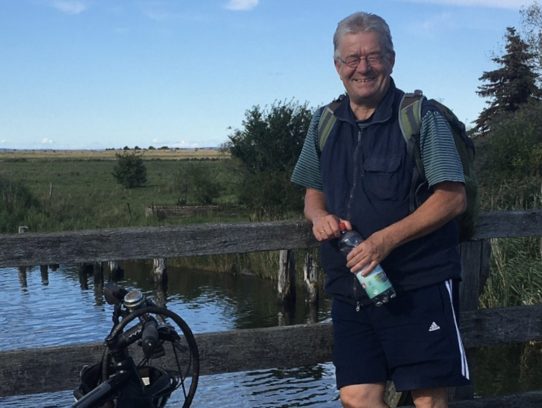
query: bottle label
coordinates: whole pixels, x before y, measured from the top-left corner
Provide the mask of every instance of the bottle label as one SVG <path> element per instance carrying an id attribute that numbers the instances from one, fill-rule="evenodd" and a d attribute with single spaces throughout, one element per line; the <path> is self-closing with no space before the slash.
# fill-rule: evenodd
<path id="1" fill-rule="evenodd" d="M 389 280 L 383 269 L 378 265 L 369 275 L 363 276 L 361 272 L 356 273 L 356 276 L 359 281 L 369 297 L 371 299 L 383 293 L 392 288 L 391 282 Z"/>

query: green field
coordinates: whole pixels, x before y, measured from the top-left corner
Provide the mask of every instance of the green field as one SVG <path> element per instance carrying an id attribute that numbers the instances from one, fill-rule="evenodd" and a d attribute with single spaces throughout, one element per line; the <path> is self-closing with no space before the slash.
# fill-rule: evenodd
<path id="1" fill-rule="evenodd" d="M 147 183 L 143 187 L 127 189 L 118 184 L 112 174 L 116 161 L 109 151 L 98 154 L 94 151 L 57 152 L 22 151 L 18 154 L 3 152 L 0 156 L 0 176 L 8 180 L 22 183 L 39 202 L 41 206 L 41 212 L 32 214 L 25 222 L 34 231 L 50 231 L 152 225 L 188 222 L 184 218 L 160 219 L 145 216 L 145 208 L 154 204 L 175 205 L 181 200 L 187 204 L 198 204 L 193 197 L 197 187 L 183 178 L 183 174 L 197 174 L 203 171 L 212 175 L 215 182 L 220 184 L 221 188 L 220 196 L 216 198 L 216 204 L 229 205 L 236 204 L 236 191 L 239 173 L 235 168 L 233 161 L 223 154 L 220 160 L 215 152 L 206 157 L 202 150 L 197 158 L 185 151 L 174 151 L 167 153 L 158 150 L 142 156 L 147 172 Z M 203 219 L 191 218 L 190 222 L 213 221 L 213 217 Z M 1 231 L 7 233 L 17 231 Z"/>

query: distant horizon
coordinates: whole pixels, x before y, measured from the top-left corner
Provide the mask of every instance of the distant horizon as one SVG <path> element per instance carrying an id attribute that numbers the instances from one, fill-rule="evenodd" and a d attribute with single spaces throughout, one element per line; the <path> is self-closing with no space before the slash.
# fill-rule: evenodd
<path id="1" fill-rule="evenodd" d="M 0 151 L 99 151 L 122 150 L 217 150 L 221 149 L 221 146 L 213 146 L 191 147 L 172 147 L 164 146 L 151 148 L 150 146 L 148 147 L 136 147 L 108 148 L 74 148 L 70 149 L 56 148 L 4 148 L 0 147 Z"/>

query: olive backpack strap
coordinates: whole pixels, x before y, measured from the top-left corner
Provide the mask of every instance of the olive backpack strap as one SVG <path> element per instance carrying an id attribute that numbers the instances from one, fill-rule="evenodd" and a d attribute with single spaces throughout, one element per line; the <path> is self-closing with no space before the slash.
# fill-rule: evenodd
<path id="1" fill-rule="evenodd" d="M 328 137 L 336 121 L 336 118 L 334 114 L 335 111 L 341 103 L 341 102 L 345 95 L 341 95 L 341 96 L 330 103 L 323 108 L 321 114 L 318 124 L 318 138 L 319 144 L 318 144 L 320 153 L 322 152 Z"/>
<path id="2" fill-rule="evenodd" d="M 408 154 L 415 159 L 415 168 L 412 175 L 410 193 L 409 208 L 412 213 L 419 205 L 419 201 L 417 195 L 418 188 L 426 182 L 424 169 L 420 151 L 420 131 L 422 119 L 421 115 L 422 109 L 422 103 L 425 98 L 421 90 L 417 90 L 411 93 L 405 93 L 402 98 L 399 110 L 399 124 L 403 137 L 405 140 Z"/>

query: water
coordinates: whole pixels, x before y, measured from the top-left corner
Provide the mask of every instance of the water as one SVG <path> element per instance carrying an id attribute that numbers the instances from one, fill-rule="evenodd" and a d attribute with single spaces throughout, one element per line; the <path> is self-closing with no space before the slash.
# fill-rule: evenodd
<path id="1" fill-rule="evenodd" d="M 57 271 L 49 271 L 48 280 L 44 281 L 39 268 L 29 269 L 24 280 L 15 268 L 0 269 L 0 325 L 9 329 L 0 331 L 0 350 L 6 350 L 102 341 L 111 328 L 112 307 L 105 303 L 100 288 L 94 287 L 91 276 L 86 282 L 80 281 L 77 267 L 61 266 Z M 184 318 L 195 333 L 212 332 L 329 320 L 329 304 L 325 300 L 316 313 L 303 303 L 303 293 L 298 293 L 298 301 L 294 313 L 288 313 L 277 304 L 275 284 L 253 276 L 225 274 L 169 267 L 167 307 Z M 267 369 L 201 377 L 193 407 L 338 407 L 333 365 L 319 364 L 314 366 L 291 369 Z M 62 392 L 0 398 L 0 407 L 69 407 L 72 402 L 72 389 Z M 139 288 L 147 295 L 157 297 L 150 275 L 151 264 L 134 262 L 125 265 L 126 274 L 119 284 L 128 288 Z"/>
<path id="2" fill-rule="evenodd" d="M 87 283 L 79 281 L 78 268 L 62 266 L 56 271 L 49 271 L 48 282 L 43 282 L 39 268 L 29 269 L 25 283 L 14 268 L 0 269 L 0 326 L 7 329 L 0 330 L 0 350 L 6 350 L 102 341 L 111 328 L 111 307 L 105 303 L 101 291 L 93 286 L 91 277 Z M 299 292 L 295 313 L 289 313 L 277 306 L 275 284 L 252 276 L 223 274 L 196 270 L 170 268 L 167 300 L 168 308 L 182 316 L 196 333 L 326 321 L 329 317 L 329 302 L 324 300 L 315 314 L 303 302 L 304 294 Z M 338 407 L 333 367 L 330 363 L 292 369 L 268 369 L 201 377 L 193 406 L 235 408 Z M 473 354 L 476 365 L 473 369 L 476 396 L 500 395 L 542 389 L 542 347 L 538 344 L 502 346 L 477 350 Z M 72 389 L 60 392 L 0 398 L 0 407 L 20 408 L 35 407 L 70 407 L 72 400 Z M 129 288 L 139 288 L 147 295 L 156 296 L 150 276 L 151 265 L 147 263 L 131 263 L 124 266 L 129 270 L 120 284 Z"/>

